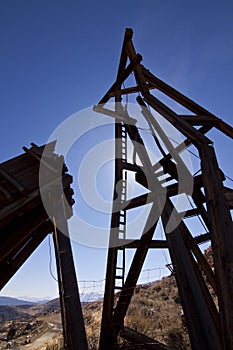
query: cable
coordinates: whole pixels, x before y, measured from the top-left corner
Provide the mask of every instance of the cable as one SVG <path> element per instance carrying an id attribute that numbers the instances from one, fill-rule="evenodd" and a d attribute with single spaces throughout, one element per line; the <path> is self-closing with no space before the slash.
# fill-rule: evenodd
<path id="1" fill-rule="evenodd" d="M 200 171 L 201 173 L 201 169 L 197 170 L 193 175 L 194 178 Z"/>
<path id="2" fill-rule="evenodd" d="M 233 182 L 233 179 L 228 176 L 225 174 L 223 175 L 229 180 Z"/>
<path id="3" fill-rule="evenodd" d="M 196 154 L 187 148 L 187 151 L 194 156 L 199 159 L 200 159 L 199 155 Z M 179 144 L 180 143 L 171 137 L 166 136 L 169 137 L 167 138 L 174 142 L 175 142 L 178 146 Z"/>
<path id="4" fill-rule="evenodd" d="M 57 282 L 58 282 L 58 281 L 54 274 L 53 275 L 52 266 L 52 256 L 51 241 L 51 235 L 49 235 L 49 271 L 52 278 Z"/>
<path id="5" fill-rule="evenodd" d="M 128 103 L 128 94 L 126 94 L 126 100 L 125 111 L 127 111 Z M 126 88 L 124 82 L 123 84 L 124 90 Z"/>
<path id="6" fill-rule="evenodd" d="M 165 249 L 161 249 L 163 257 L 164 257 L 166 264 L 167 266 L 169 264 L 168 261 L 167 255 L 165 251 L 163 250 Z M 160 235 L 160 237 L 161 241 L 163 237 L 162 236 L 162 225 L 160 219 L 159 221 Z"/>
<path id="7" fill-rule="evenodd" d="M 207 234 L 208 232 L 207 227 L 206 226 L 200 217 L 199 213 L 197 216 L 197 217 L 204 229 Z M 193 210 L 194 208 L 195 210 L 195 208 L 190 200 L 190 199 L 186 193 L 186 196 Z"/>
<path id="8" fill-rule="evenodd" d="M 138 127 L 138 129 L 149 132 L 152 136 L 158 140 L 158 139 L 155 135 L 153 131 L 151 131 L 150 127 L 149 129 L 140 127 Z M 194 156 L 199 159 L 201 158 L 196 154 L 187 148 L 187 151 Z M 178 142 L 174 139 L 170 137 L 167 136 L 169 140 L 170 140 L 174 142 L 178 145 L 179 145 L 179 142 Z M 164 157 L 167 156 L 165 155 L 162 153 Z M 156 143 L 158 146 L 157 142 Z M 232 178 L 231 180 L 233 181 Z"/>

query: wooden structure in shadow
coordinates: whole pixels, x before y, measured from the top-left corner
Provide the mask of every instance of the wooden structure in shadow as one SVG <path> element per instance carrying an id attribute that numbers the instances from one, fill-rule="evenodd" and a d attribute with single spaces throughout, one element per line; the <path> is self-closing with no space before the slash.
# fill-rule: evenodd
<path id="1" fill-rule="evenodd" d="M 64 349 L 87 349 L 87 344 L 79 295 L 68 229 L 67 220 L 72 214 L 73 201 L 72 196 L 73 192 L 71 188 L 72 178 L 67 172 L 63 157 L 54 153 L 55 141 L 47 145 L 46 158 L 43 162 L 43 169 L 44 183 L 48 197 L 51 202 L 53 217 L 49 216 L 44 207 L 41 197 L 39 182 L 39 170 L 44 146 L 40 147 L 33 144 L 30 149 L 24 148 L 25 153 L 0 164 L 0 228 L 1 232 L 0 239 L 0 284 L 1 290 L 5 285 L 40 244 L 49 233 L 53 234 L 56 257 L 57 268 L 64 335 Z M 59 190 L 58 182 L 62 182 L 62 191 Z M 59 228 L 62 223 L 62 233 Z"/>
<path id="2" fill-rule="evenodd" d="M 212 141 L 206 135 L 213 127 L 231 138 L 233 138 L 233 128 L 202 107 L 156 77 L 141 64 L 142 56 L 136 52 L 132 40 L 133 33 L 131 29 L 126 29 L 116 81 L 93 109 L 97 112 L 115 118 L 115 182 L 108 258 L 100 340 L 100 350 L 114 349 L 118 347 L 117 341 L 119 334 L 132 342 L 144 344 L 141 348 L 165 349 L 164 345 L 128 329 L 124 329 L 124 320 L 145 259 L 149 249 L 167 248 L 169 251 L 193 350 L 233 350 L 233 239 L 232 220 L 230 211 L 233 207 L 233 190 L 224 186 L 224 176 L 218 164 Z M 122 103 L 122 96 L 134 95 L 142 114 L 154 139 L 154 143 L 162 157 L 154 164 L 143 141 L 142 132 L 137 126 L 137 118 Z M 152 203 L 144 229 L 140 233 L 140 238 L 132 242 L 127 237 L 127 215 L 130 210 L 147 204 Z M 192 145 L 196 149 L 200 159 L 200 173 L 192 175 L 184 163 L 181 154 L 184 149 Z M 183 137 L 183 141 L 177 146 L 168 138 L 154 116 L 154 111 L 172 124 Z M 136 181 L 145 187 L 149 193 L 130 199 L 127 198 L 127 176 L 128 172 L 134 172 Z M 185 222 L 186 217 L 198 217 L 204 222 L 208 230 L 205 234 L 195 237 Z M 173 203 L 173 197 L 186 193 L 193 206 L 185 213 L 179 213 Z M 187 110 L 187 114 L 181 116 L 152 93 L 153 88 Z M 198 244 L 209 240 L 212 246 L 214 262 L 214 272 L 209 266 Z M 153 239 L 159 218 L 161 219 L 166 240 Z M 126 272 L 125 255 L 128 249 L 136 249 L 129 269 Z M 134 161 L 127 156 L 127 139 L 132 142 L 134 150 Z M 218 297 L 218 308 L 214 303 L 207 285 L 207 280 Z M 134 86 L 125 87 L 124 82 L 133 73 L 135 80 Z M 108 104 L 111 98 L 115 99 L 113 108 Z M 194 190 L 190 193 L 190 175 Z M 116 291 L 119 291 L 116 302 Z"/>

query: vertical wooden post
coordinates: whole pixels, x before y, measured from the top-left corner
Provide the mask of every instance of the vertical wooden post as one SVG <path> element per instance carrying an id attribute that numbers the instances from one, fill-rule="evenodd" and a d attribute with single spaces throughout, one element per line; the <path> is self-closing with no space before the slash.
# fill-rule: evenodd
<path id="1" fill-rule="evenodd" d="M 54 230 L 55 232 L 55 252 L 56 256 L 59 284 L 59 288 L 62 311 L 62 317 L 66 349 L 71 350 L 87 350 L 88 348 L 80 299 L 74 264 L 73 258 L 66 214 L 64 208 L 63 197 L 55 208 L 55 214 L 56 225 Z"/>
<path id="2" fill-rule="evenodd" d="M 204 145 L 200 150 L 203 175 L 203 181 L 207 202 L 207 207 L 212 245 L 212 246 L 218 293 L 219 304 L 221 324 L 225 350 L 233 350 L 233 334 L 232 330 L 233 324 L 233 244 L 233 226 L 229 205 L 225 196 L 221 173 L 217 161 L 214 149 L 212 146 Z"/>
<path id="3" fill-rule="evenodd" d="M 118 120 L 115 121 L 115 176 L 114 183 L 113 204 L 111 222 L 111 226 L 109 244 L 107 264 L 105 290 L 103 306 L 101 328 L 99 347 L 102 350 L 111 348 L 108 346 L 114 347 L 114 341 L 109 333 L 109 329 L 110 321 L 112 317 L 114 304 L 115 280 L 116 269 L 117 263 L 117 248 L 115 243 L 118 238 L 116 236 L 117 228 L 119 227 L 120 217 L 120 193 L 122 189 L 122 148 L 120 140 L 122 136 L 121 122 Z M 120 95 L 115 99 L 116 105 L 116 112 L 121 99 Z"/>
<path id="4" fill-rule="evenodd" d="M 176 281 L 177 283 L 187 325 L 193 350 L 207 350 L 205 349 L 219 350 L 223 349 L 219 332 L 217 327 L 218 323 L 217 316 L 214 310 L 213 300 L 208 297 L 207 288 L 199 272 L 195 267 L 195 263 L 191 252 L 186 248 L 184 240 L 185 232 L 185 225 L 182 221 L 171 233 L 166 233 L 166 227 L 172 212 L 174 213 L 174 209 L 170 200 L 168 198 L 162 214 L 162 220 L 169 248 L 171 258 L 174 268 Z"/>
<path id="5" fill-rule="evenodd" d="M 56 225 L 55 219 L 53 220 L 54 224 L 54 230 L 53 235 L 54 249 L 56 262 L 57 274 L 57 279 L 59 291 L 59 295 L 61 310 L 61 316 L 63 328 L 63 345 L 64 349 L 67 349 L 68 343 L 68 330 L 66 324 L 66 320 L 65 303 L 63 289 L 62 283 L 61 264 L 59 258 L 59 249 L 57 235 L 57 230 L 55 229 Z"/>
<path id="6" fill-rule="evenodd" d="M 158 222 L 159 211 L 159 207 L 158 203 L 153 203 L 152 207 L 149 214 L 144 228 L 137 248 L 134 254 L 134 256 L 123 287 L 120 293 L 119 299 L 115 308 L 113 316 L 111 321 L 112 337 L 116 342 L 125 318 L 127 310 L 134 292 L 134 290 L 138 281 L 142 267 L 145 261 L 150 245 L 152 239 Z"/>

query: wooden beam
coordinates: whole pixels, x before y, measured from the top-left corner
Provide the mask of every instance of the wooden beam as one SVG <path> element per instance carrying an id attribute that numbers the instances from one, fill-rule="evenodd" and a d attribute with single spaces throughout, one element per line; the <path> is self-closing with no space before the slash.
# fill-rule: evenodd
<path id="1" fill-rule="evenodd" d="M 228 202 L 230 209 L 233 209 L 233 190 L 229 188 L 224 187 L 224 190 L 225 196 Z"/>
<path id="2" fill-rule="evenodd" d="M 209 294 L 208 290 L 195 264 L 194 258 L 191 253 L 186 247 L 184 239 L 185 235 L 184 229 L 185 225 L 181 222 L 178 226 L 174 228 L 172 232 L 168 233 L 166 228 L 172 214 L 175 215 L 174 208 L 170 200 L 168 198 L 162 214 L 162 220 L 166 236 L 169 246 L 169 250 L 171 258 L 175 271 L 175 275 L 183 308 L 193 350 L 202 350 L 211 349 L 219 350 L 223 349 L 218 327 L 219 326 L 218 321 L 217 311 L 213 301 Z M 174 225 L 176 221 L 176 218 L 174 218 Z"/>
<path id="3" fill-rule="evenodd" d="M 175 150 L 178 154 L 179 153 L 181 152 L 192 144 L 192 142 L 191 140 L 187 138 L 180 144 L 176 147 L 175 146 Z M 204 134 L 211 130 L 213 126 L 207 125 L 209 126 L 205 125 L 198 129 L 197 129 L 199 133 Z M 154 171 L 158 170 L 160 167 L 160 161 L 153 166 Z M 172 158 L 172 156 L 169 152 L 166 156 L 166 158 L 167 160 Z"/>
<path id="4" fill-rule="evenodd" d="M 166 119 L 174 126 L 185 136 L 191 140 L 194 145 L 198 148 L 200 148 L 203 143 L 206 144 L 210 144 L 213 142 L 210 140 L 205 136 L 199 132 L 187 122 L 186 121 L 179 118 L 176 113 L 160 101 L 154 96 L 150 94 L 147 94 L 144 98 L 146 102 Z"/>
<path id="5" fill-rule="evenodd" d="M 208 111 L 190 99 L 175 89 L 156 77 L 152 74 L 149 70 L 142 66 L 143 73 L 145 74 L 146 80 L 152 84 L 154 84 L 155 88 L 156 88 L 164 93 L 168 96 L 176 101 L 197 115 L 200 115 L 209 116 L 210 122 L 210 124 L 214 124 L 214 126 L 231 138 L 233 138 L 233 128 L 229 125 L 218 118 L 213 114 Z"/>
<path id="6" fill-rule="evenodd" d="M 195 116 L 185 115 L 178 115 L 178 117 L 184 120 L 192 125 L 196 126 L 198 125 L 209 124 L 213 126 L 215 126 L 217 124 L 215 120 L 210 120 L 212 119 L 208 116 L 201 116 L 193 115 Z"/>
<path id="7" fill-rule="evenodd" d="M 150 92 L 149 91 L 149 90 L 140 65 L 137 65 L 135 68 L 134 72 L 136 81 L 143 95 Z M 131 40 L 127 42 L 126 46 L 126 50 L 128 55 L 131 62 L 132 63 L 137 55 L 137 54 L 134 47 L 132 40 Z"/>
<path id="8" fill-rule="evenodd" d="M 185 193 L 184 191 L 180 192 L 179 191 L 179 185 L 180 184 L 176 183 L 165 187 L 161 190 L 159 188 L 154 192 L 150 192 L 130 199 L 122 203 L 122 207 L 126 210 L 138 207 L 152 202 L 156 200 L 156 196 L 159 194 L 164 193 L 166 192 L 167 196 L 172 197 L 177 195 L 180 193 Z M 136 173 L 136 181 L 146 188 L 150 190 L 147 183 L 145 175 L 140 173 Z M 196 190 L 196 187 L 199 186 L 200 182 L 202 181 L 202 177 L 198 175 L 194 177 L 194 190 Z M 187 215 L 188 215 L 194 212 L 189 212 Z M 204 197 L 203 201 L 205 202 L 206 200 Z"/>
<path id="9" fill-rule="evenodd" d="M 26 244 L 25 242 L 25 244 L 15 257 L 11 260 L 7 262 L 5 261 L 0 263 L 0 289 L 2 289 L 24 263 L 40 244 L 51 230 L 51 227 L 46 223 L 37 228 L 35 232 L 34 231 Z"/>
<path id="10" fill-rule="evenodd" d="M 0 175 L 2 176 L 10 183 L 20 192 L 23 192 L 24 191 L 24 187 L 15 180 L 13 176 L 9 174 L 0 166 Z"/>
<path id="11" fill-rule="evenodd" d="M 131 249 L 136 249 L 138 248 L 140 244 L 140 240 L 123 239 L 119 239 L 118 241 L 118 245 L 119 247 L 123 247 Z M 149 248 L 156 249 L 164 249 L 168 248 L 168 245 L 166 240 L 152 240 L 149 246 Z"/>
<path id="12" fill-rule="evenodd" d="M 54 233 L 56 237 L 56 245 L 55 245 L 58 267 L 57 267 L 60 272 L 61 281 L 59 282 L 62 284 L 59 289 L 63 293 L 62 297 L 65 305 L 60 305 L 65 308 L 63 312 L 65 315 L 65 323 L 63 326 L 66 336 L 67 343 L 64 347 L 68 350 L 86 350 L 88 349 L 86 336 L 80 299 L 74 264 L 72 253 L 71 243 L 70 240 L 66 214 L 64 208 L 64 198 L 59 198 L 59 195 L 57 199 L 53 198 L 54 203 L 55 221 Z"/>
<path id="13" fill-rule="evenodd" d="M 107 108 L 105 108 L 101 105 L 98 104 L 98 105 L 93 106 L 93 110 L 96 112 L 115 118 L 118 122 L 121 121 L 125 123 L 127 123 L 136 124 L 137 120 L 128 116 L 124 115 L 126 114 L 121 114 L 111 110 Z"/>
<path id="14" fill-rule="evenodd" d="M 142 109 L 142 114 L 145 118 L 148 123 L 154 130 L 159 136 L 167 149 L 172 158 L 176 163 L 176 168 L 174 163 L 170 164 L 170 167 L 172 164 L 174 168 L 182 169 L 182 171 L 183 175 L 187 177 L 191 175 L 184 162 L 167 136 L 165 132 L 159 123 L 154 117 L 150 110 L 147 107 L 141 96 L 137 96 L 137 102 L 138 102 Z M 165 159 L 166 156 L 165 152 L 162 148 L 160 144 L 158 144 L 158 146 Z M 169 159 L 168 160 L 167 158 L 165 162 L 169 164 Z M 177 169 L 175 169 L 176 171 L 177 173 Z"/>
<path id="15" fill-rule="evenodd" d="M 210 240 L 210 233 L 208 232 L 204 234 L 203 234 L 193 237 L 194 244 L 201 244 L 205 242 Z"/>
<path id="16" fill-rule="evenodd" d="M 13 199 L 12 195 L 2 186 L 0 184 L 0 193 L 1 191 L 7 201 L 12 201 Z"/>
<path id="17" fill-rule="evenodd" d="M 132 61 L 127 67 L 117 78 L 117 79 L 104 96 L 99 102 L 98 104 L 103 105 L 107 103 L 110 97 L 109 94 L 116 90 L 119 90 L 122 84 L 128 77 L 133 71 L 137 65 L 141 62 L 142 58 L 142 56 L 138 54 L 139 55 L 136 55 Z"/>
<path id="18" fill-rule="evenodd" d="M 120 123 L 115 123 L 115 165 L 113 201 L 113 207 L 111 219 L 111 224 L 109 244 L 107 262 L 106 275 L 106 279 L 104 297 L 102 315 L 100 336 L 99 345 L 99 350 L 109 350 L 109 343 L 113 344 L 116 341 L 109 337 L 109 327 L 111 320 L 113 311 L 114 303 L 115 279 L 115 274 L 117 263 L 117 255 L 118 255 L 116 242 L 118 238 L 118 233 L 120 218 L 120 197 L 119 195 L 122 191 L 122 181 L 123 177 L 122 168 L 122 144 L 118 141 L 122 136 L 122 127 Z M 119 102 L 120 97 L 116 97 L 116 102 Z M 119 108 L 119 103 L 116 106 L 117 111 Z"/>
<path id="19" fill-rule="evenodd" d="M 25 152 L 26 153 L 37 161 L 42 164 L 46 167 L 48 168 L 48 170 L 52 171 L 52 173 L 58 174 L 59 170 L 57 166 L 55 169 L 55 167 L 51 165 L 48 161 L 45 161 L 45 157 L 41 158 L 41 155 L 39 155 L 32 149 L 28 149 L 27 147 L 23 147 L 23 149 Z M 62 162 L 63 164 L 63 161 Z M 53 164 L 54 166 L 54 163 Z"/>
<path id="20" fill-rule="evenodd" d="M 144 335 L 129 328 L 125 327 L 121 330 L 120 335 L 121 337 L 132 343 L 136 343 L 137 345 L 137 349 L 139 344 L 143 344 L 143 349 L 145 348 L 150 350 L 167 350 L 171 349 L 169 348 L 165 345 L 151 338 Z"/>
<path id="21" fill-rule="evenodd" d="M 121 52 L 120 59 L 117 76 L 118 77 L 122 74 L 125 69 L 127 61 L 127 60 L 126 45 L 129 40 L 132 40 L 133 34 L 133 30 L 130 28 L 126 28 L 124 36 L 124 38 Z"/>
<path id="22" fill-rule="evenodd" d="M 207 203 L 207 212 L 209 220 L 210 230 L 212 245 L 215 270 L 217 283 L 220 314 L 222 331 L 224 343 L 224 349 L 233 350 L 233 334 L 231 330 L 233 322 L 233 281 L 232 277 L 233 265 L 233 257 L 232 253 L 233 249 L 233 227 L 229 204 L 226 198 L 222 181 L 222 174 L 218 166 L 215 152 L 213 147 L 203 145 L 203 146 L 200 152 L 203 177 L 203 181 Z"/>
<path id="23" fill-rule="evenodd" d="M 17 200 L 10 204 L 0 210 L 0 219 L 1 217 L 0 227 L 1 227 L 9 223 L 12 219 L 12 217 L 17 217 L 15 216 L 22 212 L 29 210 L 33 208 L 41 203 L 41 193 L 40 189 L 37 188 L 37 189 L 23 196 Z M 72 181 L 72 177 L 68 174 L 64 174 L 63 177 L 63 188 L 69 187 L 69 186 Z M 42 187 L 41 190 L 45 192 L 49 187 L 61 181 L 60 177 L 56 178 L 52 181 L 44 185 L 44 190 Z"/>
<path id="24" fill-rule="evenodd" d="M 109 325 L 109 336 L 108 341 L 110 345 L 116 343 L 117 337 L 119 334 L 125 316 L 132 297 L 144 262 L 152 239 L 154 234 L 155 229 L 157 225 L 158 220 L 156 219 L 159 215 L 158 205 L 154 203 L 151 209 L 146 223 L 143 232 L 137 249 L 134 255 L 129 271 L 127 275 L 126 280 L 120 293 L 119 298 L 112 317 L 111 321 Z"/>
<path id="25" fill-rule="evenodd" d="M 134 172 L 138 172 L 143 173 L 143 167 L 139 166 L 139 165 L 123 161 L 122 162 L 122 169 Z"/>
<path id="26" fill-rule="evenodd" d="M 1 229 L 2 232 L 0 238 L 0 261 L 6 260 L 15 255 L 22 245 L 31 235 L 35 230 L 41 226 L 43 222 L 45 222 L 47 218 L 47 214 L 44 209 L 43 205 L 36 207 L 30 211 L 26 212 L 25 214 L 20 217 L 15 219 L 13 222 L 8 225 L 5 225 L 3 229 Z"/>
<path id="27" fill-rule="evenodd" d="M 123 88 L 125 89 L 116 90 L 110 93 L 109 92 L 109 97 L 114 97 L 118 96 L 127 95 L 140 92 L 140 88 L 137 86 L 132 86 L 134 87 Z M 154 89 L 154 87 L 152 85 L 148 84 L 147 85 L 149 90 Z"/>

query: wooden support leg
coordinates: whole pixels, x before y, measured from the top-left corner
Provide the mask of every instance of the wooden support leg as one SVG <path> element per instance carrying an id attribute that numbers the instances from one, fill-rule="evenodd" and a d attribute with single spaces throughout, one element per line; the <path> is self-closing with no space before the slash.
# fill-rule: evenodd
<path id="1" fill-rule="evenodd" d="M 185 236 L 184 223 L 180 223 L 171 233 L 166 233 L 166 227 L 171 214 L 174 209 L 169 199 L 168 198 L 162 214 L 162 220 L 169 247 L 169 250 L 172 262 L 174 266 L 175 274 L 187 325 L 189 331 L 191 344 L 193 350 L 204 350 L 208 349 L 215 350 L 219 350 L 223 349 L 217 326 L 218 321 L 214 309 L 213 301 L 207 298 L 207 289 L 201 277 L 200 273 L 195 267 L 195 262 L 191 253 L 186 247 L 183 237 Z"/>
<path id="2" fill-rule="evenodd" d="M 218 166 L 214 148 L 204 144 L 200 151 L 203 174 L 203 181 L 207 202 L 207 211 L 209 219 L 210 230 L 213 254 L 216 276 L 220 313 L 222 331 L 225 350 L 233 350 L 233 334 L 232 330 L 233 324 L 233 227 L 229 205 L 225 196 L 220 170 Z"/>
<path id="3" fill-rule="evenodd" d="M 119 334 L 129 305 L 132 297 L 144 262 L 157 224 L 157 220 L 154 218 L 158 217 L 158 205 L 154 203 L 151 210 L 136 251 L 129 271 L 125 282 L 119 297 L 119 299 L 107 326 L 107 331 L 100 345 L 100 350 L 114 349 L 117 343 L 117 338 Z"/>
<path id="4" fill-rule="evenodd" d="M 115 274 L 117 262 L 117 248 L 113 241 L 119 238 L 116 235 L 116 230 L 119 226 L 120 218 L 120 213 L 119 209 L 120 203 L 120 197 L 118 191 L 121 192 L 122 171 L 121 150 L 121 144 L 119 140 L 121 136 L 121 124 L 117 122 L 115 124 L 115 164 L 115 178 L 114 195 L 113 193 L 114 200 L 112 216 L 111 221 L 111 227 L 109 245 L 107 266 L 106 277 L 106 281 L 104 299 L 102 317 L 100 339 L 100 349 L 105 349 L 106 338 L 108 334 L 108 329 L 110 321 L 112 316 L 114 301 Z M 118 190 L 117 192 L 116 186 L 118 186 Z"/>
<path id="5" fill-rule="evenodd" d="M 82 312 L 80 299 L 74 264 L 72 253 L 71 245 L 66 217 L 63 208 L 60 208 L 56 213 L 56 220 L 57 226 L 54 231 L 56 236 L 55 243 L 55 248 L 58 266 L 57 266 L 59 282 L 60 286 L 59 287 L 62 311 L 62 315 L 64 334 L 64 338 L 66 342 L 65 349 L 74 350 L 86 350 L 88 349 L 83 317 Z"/>

